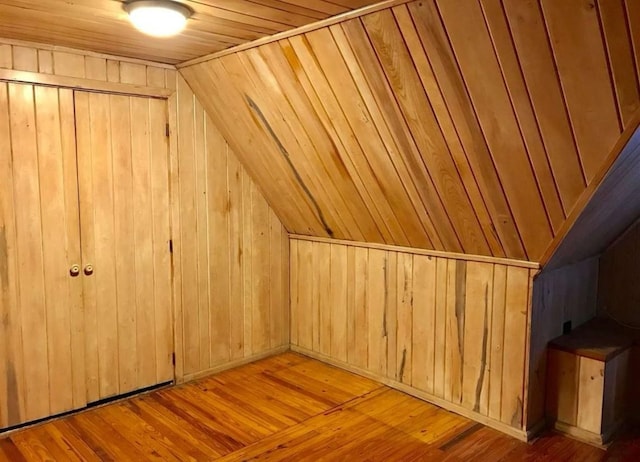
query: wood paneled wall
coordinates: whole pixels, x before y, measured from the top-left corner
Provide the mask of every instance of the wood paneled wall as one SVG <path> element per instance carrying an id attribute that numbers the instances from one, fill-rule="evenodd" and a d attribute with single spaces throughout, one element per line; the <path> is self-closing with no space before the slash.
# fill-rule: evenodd
<path id="1" fill-rule="evenodd" d="M 374 376 L 442 406 L 464 413 L 501 429 L 523 429 L 530 293 L 533 269 L 494 263 L 469 261 L 372 248 L 362 244 L 346 245 L 291 238 L 291 344 L 298 350 Z"/>
<path id="2" fill-rule="evenodd" d="M 0 69 L 9 69 L 77 78 L 86 88 L 95 80 L 176 90 L 168 105 L 172 145 L 170 150 L 173 256 L 173 289 L 176 378 L 180 381 L 284 348 L 288 345 L 288 235 L 262 195 L 214 125 L 189 87 L 171 66 L 75 50 L 60 50 L 53 47 L 38 47 L 29 43 L 3 42 L 0 38 Z"/>
<path id="3" fill-rule="evenodd" d="M 636 221 L 621 237 L 602 253 L 600 260 L 599 284 L 598 297 L 598 306 L 599 310 L 628 325 L 640 327 L 640 222 Z"/>
<path id="4" fill-rule="evenodd" d="M 122 58 L 76 50 L 66 49 L 62 51 L 54 47 L 37 47 L 27 43 L 10 41 L 4 42 L 0 37 L 0 69 L 8 69 L 84 79 L 165 88 L 175 87 L 176 72 L 173 66 L 169 66 L 132 59 Z"/>
<path id="5" fill-rule="evenodd" d="M 210 372 L 229 363 L 263 355 L 289 347 L 288 234 L 257 188 L 184 80 L 179 76 L 177 84 L 177 157 L 173 166 L 174 229 L 174 279 L 176 314 L 176 349 L 178 353 L 177 376 L 187 379 Z"/>
<path id="6" fill-rule="evenodd" d="M 289 231 L 301 234 L 538 261 L 607 157 L 624 127 L 632 123 L 640 105 L 638 74 L 640 66 L 640 9 L 633 0 L 558 2 L 554 0 L 418 0 L 337 24 L 180 69 Z"/>
<path id="7" fill-rule="evenodd" d="M 598 256 L 576 264 L 553 270 L 544 271 L 537 276 L 533 285 L 529 371 L 527 427 L 530 428 L 540 422 L 544 417 L 546 372 L 547 368 L 547 345 L 549 341 L 563 334 L 563 323 L 571 321 L 572 329 L 594 317 L 597 311 L 598 273 Z"/>

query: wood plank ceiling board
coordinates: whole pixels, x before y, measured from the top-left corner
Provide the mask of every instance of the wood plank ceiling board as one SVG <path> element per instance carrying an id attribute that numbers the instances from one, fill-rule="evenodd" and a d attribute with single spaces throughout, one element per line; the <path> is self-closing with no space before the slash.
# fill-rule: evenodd
<path id="1" fill-rule="evenodd" d="M 538 0 L 422 0 L 387 4 L 358 16 L 306 28 L 177 66 L 262 190 L 287 229 L 298 234 L 534 261 L 540 261 L 556 237 L 566 233 L 567 219 L 585 204 L 581 197 L 602 178 L 600 172 L 625 127 L 632 123 L 640 101 L 638 74 L 640 35 L 632 20 L 640 14 L 633 2 L 557 2 Z"/>
<path id="2" fill-rule="evenodd" d="M 288 0 L 178 0 L 194 9 L 194 14 L 181 34 L 168 39 L 152 38 L 137 31 L 130 23 L 122 7 L 123 0 L 80 0 L 72 2 L 61 0 L 3 0 L 0 4 L 0 37 L 19 40 L 25 40 L 143 59 L 174 64 L 305 25 L 376 3 L 379 0 L 314 0 L 310 1 Z"/>

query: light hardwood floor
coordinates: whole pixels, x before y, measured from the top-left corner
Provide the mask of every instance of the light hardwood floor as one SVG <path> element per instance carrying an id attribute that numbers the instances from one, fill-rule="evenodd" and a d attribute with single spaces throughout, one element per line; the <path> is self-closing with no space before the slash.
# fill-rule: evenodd
<path id="1" fill-rule="evenodd" d="M 126 461 L 161 460 L 180 461 L 221 460 L 228 461 L 261 460 L 438 461 L 467 461 L 574 460 L 583 462 L 604 460 L 607 455 L 604 451 L 557 435 L 545 435 L 532 444 L 525 444 L 498 432 L 372 381 L 294 353 L 287 353 L 180 386 L 164 389 L 12 433 L 0 439 L 0 461 Z M 618 460 L 639 460 L 640 443 L 629 439 L 608 453 Z"/>

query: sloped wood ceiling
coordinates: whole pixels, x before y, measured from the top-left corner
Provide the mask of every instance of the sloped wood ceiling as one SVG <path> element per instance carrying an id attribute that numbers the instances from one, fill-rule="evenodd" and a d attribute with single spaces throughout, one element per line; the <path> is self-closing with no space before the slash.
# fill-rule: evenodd
<path id="1" fill-rule="evenodd" d="M 176 0 L 189 6 L 195 11 L 183 33 L 170 39 L 152 38 L 137 31 L 131 24 L 122 8 L 123 0 L 0 0 L 0 37 L 12 39 L 33 41 L 168 63 L 176 63 L 285 31 L 375 3 L 379 0 Z"/>
<path id="2" fill-rule="evenodd" d="M 259 185 L 289 231 L 294 233 L 538 261 L 639 107 L 638 70 L 640 63 L 640 1 L 544 0 L 416 0 L 321 29 L 180 69 Z"/>

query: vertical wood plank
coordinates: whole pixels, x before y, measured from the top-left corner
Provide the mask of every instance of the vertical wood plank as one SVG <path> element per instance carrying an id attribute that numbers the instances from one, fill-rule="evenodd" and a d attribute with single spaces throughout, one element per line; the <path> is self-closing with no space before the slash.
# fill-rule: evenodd
<path id="1" fill-rule="evenodd" d="M 251 184 L 253 229 L 252 250 L 252 283 L 253 287 L 252 304 L 252 347 L 255 352 L 265 351 L 269 348 L 270 310 L 269 245 L 269 207 L 254 183 Z"/>
<path id="2" fill-rule="evenodd" d="M 231 313 L 232 308 L 229 291 L 230 285 L 230 246 L 229 221 L 228 146 L 215 127 L 210 117 L 205 114 L 204 127 L 204 136 L 206 140 L 206 147 L 203 160 L 206 178 L 204 194 L 206 198 L 207 213 L 206 234 L 202 239 L 207 243 L 208 261 L 208 270 L 205 277 L 209 280 L 208 308 L 210 315 L 210 331 L 211 364 L 224 363 L 230 359 Z"/>
<path id="3" fill-rule="evenodd" d="M 447 322 L 446 339 L 447 360 L 445 371 L 446 380 L 449 385 L 445 392 L 445 399 L 458 404 L 462 403 L 462 391 L 465 323 L 466 291 L 466 282 L 467 262 L 451 260 L 448 263 L 447 292 L 447 312 L 446 316 Z"/>
<path id="4" fill-rule="evenodd" d="M 21 46 L 12 46 L 13 56 L 13 69 L 16 70 L 32 72 L 38 72 L 38 61 L 37 50 L 33 48 Z"/>
<path id="5" fill-rule="evenodd" d="M 8 84 L 3 82 L 0 86 L 0 290 L 0 315 L 5 322 L 0 323 L 1 340 L 0 345 L 0 426 L 4 427 L 20 423 L 25 417 L 25 400 L 23 366 L 22 335 L 18 286 L 19 271 L 17 254 L 14 180 L 11 150 L 11 128 Z"/>
<path id="6" fill-rule="evenodd" d="M 433 394 L 438 397 L 444 398 L 446 385 L 448 385 L 445 379 L 446 347 L 446 323 L 447 291 L 448 261 L 444 258 L 436 258 L 436 276 L 435 289 L 436 295 L 435 304 L 434 333 L 434 385 Z"/>
<path id="7" fill-rule="evenodd" d="M 283 286 L 281 266 L 283 261 L 282 256 L 284 252 L 283 246 L 283 242 L 281 237 L 282 227 L 279 220 L 273 211 L 269 207 L 269 237 L 270 243 L 269 262 L 270 260 L 269 273 L 270 296 L 269 300 L 270 308 L 269 326 L 270 348 L 275 348 L 281 346 L 282 342 L 282 332 L 289 327 L 283 324 L 284 299 L 285 295 L 282 290 Z"/>
<path id="8" fill-rule="evenodd" d="M 529 275 L 527 269 L 514 267 L 507 267 L 507 286 L 505 308 L 505 335 L 504 344 L 510 346 L 504 350 L 503 365 L 501 421 L 519 429 L 523 424 L 523 373 L 525 361 L 525 352 L 528 312 L 529 288 Z"/>
<path id="9" fill-rule="evenodd" d="M 14 193 L 20 204 L 15 210 L 16 228 L 16 247 L 21 274 L 31 274 L 33 278 L 20 277 L 18 281 L 18 288 L 20 296 L 20 323 L 23 337 L 30 339 L 22 344 L 24 364 L 29 366 L 24 368 L 25 420 L 32 420 L 48 416 L 50 411 L 47 337 L 43 250 L 39 244 L 43 242 L 39 185 L 38 151 L 36 130 L 34 89 L 31 85 L 9 84 L 10 117 L 11 125 L 11 144 L 13 151 L 21 154 L 13 158 Z"/>
<path id="10" fill-rule="evenodd" d="M 62 138 L 62 122 L 73 124 L 73 119 L 61 121 L 60 116 L 59 90 L 55 88 L 34 86 L 34 97 L 36 136 L 38 151 L 37 171 L 41 203 L 48 204 L 41 209 L 42 242 L 44 289 L 46 305 L 45 326 L 45 336 L 47 344 L 50 413 L 57 414 L 73 408 L 73 373 L 73 367 L 71 348 L 72 341 L 71 316 L 81 312 L 81 307 L 72 303 L 79 301 L 72 293 L 79 288 L 76 280 L 69 280 L 67 254 L 77 257 L 79 241 L 74 242 L 71 249 L 66 246 L 67 238 L 67 228 L 77 229 L 79 217 L 68 223 L 60 218 L 66 216 L 65 203 L 65 177 Z M 31 245 L 38 245 L 37 241 Z"/>
<path id="11" fill-rule="evenodd" d="M 368 257 L 368 277 L 366 290 L 368 295 L 367 312 L 368 319 L 367 342 L 369 348 L 367 368 L 377 374 L 384 377 L 387 373 L 387 364 L 388 328 L 387 322 L 388 298 L 388 291 L 387 282 L 389 270 L 386 251 L 370 249 Z"/>
<path id="12" fill-rule="evenodd" d="M 434 332 L 436 293 L 436 257 L 415 255 L 413 261 L 413 295 L 414 299 L 413 307 L 412 386 L 432 394 L 434 389 L 434 376 L 435 342 Z"/>
<path id="13" fill-rule="evenodd" d="M 120 62 L 113 60 L 107 60 L 107 80 L 110 82 L 120 82 Z"/>
<path id="14" fill-rule="evenodd" d="M 300 314 L 301 308 L 300 303 L 298 278 L 300 277 L 300 272 L 301 270 L 299 264 L 300 259 L 299 242 L 300 241 L 291 239 L 290 244 L 290 327 L 290 341 L 292 345 L 301 346 L 299 340 Z"/>
<path id="15" fill-rule="evenodd" d="M 579 361 L 576 426 L 600 435 L 603 430 L 602 423 L 603 410 L 604 384 L 604 370 L 605 366 L 603 362 L 580 356 Z"/>
<path id="16" fill-rule="evenodd" d="M 297 262 L 297 291 L 298 307 L 297 311 L 298 339 L 298 345 L 309 350 L 313 350 L 313 315 L 312 311 L 313 299 L 313 291 L 312 289 L 314 273 L 313 266 L 313 244 L 307 241 L 298 241 L 297 246 L 298 261 Z"/>
<path id="17" fill-rule="evenodd" d="M 353 323 L 354 335 L 354 352 L 352 361 L 356 366 L 366 368 L 368 363 L 369 350 L 368 339 L 369 326 L 368 325 L 368 312 L 369 299 L 367 291 L 369 274 L 368 258 L 369 260 L 368 249 L 358 247 L 355 248 L 354 263 L 354 319 Z"/>
<path id="18" fill-rule="evenodd" d="M 13 65 L 12 46 L 8 44 L 0 44 L 0 68 L 7 69 L 12 69 Z"/>
<path id="19" fill-rule="evenodd" d="M 502 391 L 502 376 L 504 349 L 509 347 L 504 342 L 505 334 L 504 330 L 505 326 L 505 310 L 507 278 L 507 267 L 503 265 L 494 265 L 491 326 L 491 340 L 489 353 L 490 357 L 489 392 L 489 401 L 488 416 L 499 421 L 501 417 Z"/>
<path id="20" fill-rule="evenodd" d="M 196 240 L 192 234 L 197 227 L 195 200 L 196 201 L 195 143 L 194 108 L 193 95 L 185 81 L 179 77 L 177 84 L 178 97 L 177 108 L 178 113 L 177 117 L 179 169 L 179 190 L 174 193 L 179 196 L 180 210 L 180 267 L 181 271 L 180 278 L 182 282 L 181 291 L 181 307 L 183 315 L 184 363 L 184 373 L 192 373 L 200 370 L 200 357 L 199 308 L 197 285 L 198 276 Z"/>
<path id="21" fill-rule="evenodd" d="M 491 321 L 493 282 L 493 264 L 485 263 L 469 262 L 467 266 L 464 341 L 462 400 L 463 406 L 485 416 L 488 411 L 489 358 L 489 338 Z"/>
<path id="22" fill-rule="evenodd" d="M 330 251 L 330 244 L 318 243 L 313 243 L 313 260 L 314 264 L 313 287 L 313 303 L 312 307 L 313 325 L 313 350 L 326 355 L 330 355 L 332 330 L 331 309 L 329 304 L 330 298 L 330 274 L 332 265 Z"/>
<path id="23" fill-rule="evenodd" d="M 138 350 L 136 326 L 137 322 L 136 301 L 135 296 L 138 283 L 135 273 L 135 261 L 136 251 L 135 242 L 131 238 L 134 234 L 134 220 L 131 140 L 133 131 L 129 97 L 108 95 L 111 151 L 104 160 L 110 164 L 113 177 L 112 184 L 113 210 L 112 215 L 101 218 L 113 222 L 114 232 L 112 241 L 103 240 L 102 245 L 114 255 L 108 257 L 108 261 L 114 265 L 104 266 L 115 275 L 114 299 L 113 304 L 104 304 L 104 310 L 115 310 L 117 319 L 117 329 L 111 333 L 117 340 L 116 360 L 118 367 L 116 394 L 136 389 L 138 368 Z M 103 377 L 114 376 L 113 371 L 105 369 Z M 94 264 L 101 268 L 103 262 L 98 256 Z M 95 174 L 93 178 L 94 183 L 101 181 L 101 177 Z M 98 285 L 102 287 L 102 279 L 96 279 Z M 121 271 L 120 268 L 129 268 L 129 271 Z M 104 348 L 114 348 L 105 343 Z"/>
<path id="24" fill-rule="evenodd" d="M 170 242 L 172 238 L 171 234 L 170 199 L 170 183 L 169 145 L 165 131 L 168 120 L 167 115 L 167 102 L 160 100 L 149 99 L 148 106 L 150 122 L 150 163 L 148 167 L 150 171 L 151 203 L 152 207 L 153 277 L 153 287 L 155 311 L 156 365 L 156 381 L 159 383 L 171 380 L 174 376 L 173 354 L 178 346 L 174 342 L 174 325 L 178 329 L 177 315 L 172 317 L 172 296 L 171 251 Z"/>
<path id="25" fill-rule="evenodd" d="M 397 299 L 397 368 L 395 376 L 396 380 L 409 384 L 412 382 L 413 344 L 413 255 L 404 253 L 398 253 L 397 260 L 397 289 L 396 293 Z"/>
<path id="26" fill-rule="evenodd" d="M 331 334 L 331 346 L 330 353 L 331 357 L 336 358 L 341 361 L 347 362 L 347 337 L 348 333 L 347 318 L 347 292 L 348 281 L 347 246 L 331 244 L 330 248 L 331 256 L 331 261 L 330 302 L 332 329 Z"/>
<path id="27" fill-rule="evenodd" d="M 245 304 L 243 288 L 243 230 L 244 224 L 242 210 L 243 206 L 242 197 L 242 168 L 232 151 L 227 150 L 227 182 L 228 186 L 229 256 L 229 300 L 233 301 L 234 307 L 230 307 L 230 359 L 237 359 L 244 356 L 245 341 L 244 336 L 245 310 Z M 291 283 L 292 290 L 295 285 Z M 290 328 L 294 329 L 294 323 Z"/>
<path id="28" fill-rule="evenodd" d="M 53 74 L 54 72 L 54 61 L 52 52 L 48 50 L 38 50 L 38 70 L 40 73 Z"/>
<path id="29" fill-rule="evenodd" d="M 84 61 L 85 69 L 85 75 L 87 79 L 91 79 L 95 80 L 106 81 L 107 79 L 107 59 L 90 56 L 86 56 Z"/>
<path id="30" fill-rule="evenodd" d="M 253 306 L 254 302 L 253 287 L 254 282 L 252 266 L 253 268 L 253 243 L 254 223 L 252 211 L 252 183 L 246 171 L 242 171 L 242 220 L 243 224 L 242 233 L 242 250 L 243 286 L 244 308 L 244 343 L 245 355 L 249 355 L 253 354 Z"/>
<path id="31" fill-rule="evenodd" d="M 81 78 L 85 78 L 85 56 L 79 54 L 55 51 L 53 53 L 53 65 L 54 73 L 57 75 L 67 76 Z"/>
<path id="32" fill-rule="evenodd" d="M 131 168 L 129 172 L 131 178 L 133 241 L 135 255 L 129 276 L 133 275 L 135 282 L 135 303 L 131 308 L 135 307 L 135 327 L 136 351 L 140 352 L 138 357 L 136 385 L 143 383 L 155 383 L 156 379 L 158 359 L 156 355 L 156 313 L 156 303 L 161 302 L 155 298 L 154 275 L 154 226 L 152 184 L 152 171 L 153 155 L 150 134 L 151 133 L 150 106 L 151 101 L 141 98 L 131 98 L 129 102 L 131 118 L 135 125 L 132 129 L 130 138 L 131 148 Z"/>
<path id="33" fill-rule="evenodd" d="M 208 150 L 205 123 L 205 113 L 197 99 L 193 99 L 194 151 L 194 206 L 195 231 L 192 236 L 194 240 L 194 262 L 196 269 L 195 287 L 197 299 L 199 353 L 199 370 L 205 370 L 212 365 L 211 355 L 213 343 L 212 334 L 212 319 L 214 315 L 210 309 L 212 302 L 211 298 L 210 287 L 213 282 L 210 276 L 212 264 L 210 258 L 208 240 L 209 235 L 208 208 L 209 197 L 207 193 L 207 174 Z M 142 79 L 143 68 L 135 66 L 129 68 L 130 78 L 138 81 Z M 121 64 L 121 77 L 124 81 L 124 68 Z"/>

